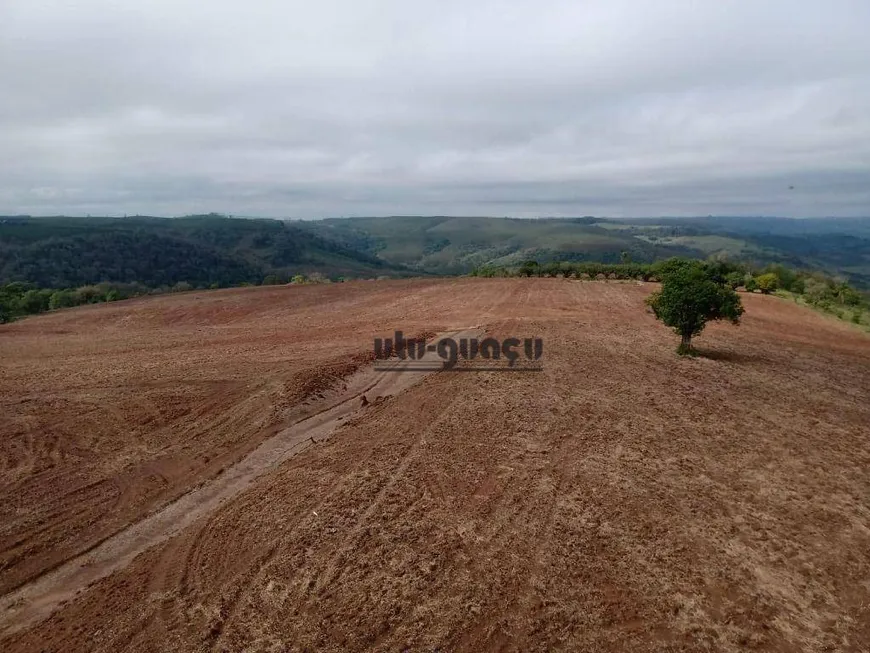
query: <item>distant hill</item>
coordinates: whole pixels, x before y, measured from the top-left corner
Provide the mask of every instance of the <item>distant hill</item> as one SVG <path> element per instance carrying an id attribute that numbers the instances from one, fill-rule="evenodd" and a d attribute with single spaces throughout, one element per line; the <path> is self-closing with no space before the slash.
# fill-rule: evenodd
<path id="1" fill-rule="evenodd" d="M 179 218 L 134 217 L 130 218 L 0 217 L 0 282 L 29 281 L 44 287 L 72 287 L 105 281 L 141 283 L 155 288 L 183 281 L 199 286 L 258 283 L 266 276 L 320 273 L 333 277 L 409 276 L 423 274 L 462 274 L 482 265 L 511 266 L 528 259 L 616 263 L 627 257 L 634 262 L 647 263 L 673 256 L 697 257 L 723 256 L 755 264 L 782 263 L 794 268 L 819 269 L 846 277 L 856 286 L 870 289 L 870 218 L 838 219 L 735 218 L 731 217 L 628 219 L 584 217 L 560 219 L 418 216 L 368 217 L 286 222 L 262 219 L 235 219 L 212 214 Z"/>
<path id="2" fill-rule="evenodd" d="M 25 217 L 0 217 L 0 283 L 28 281 L 43 287 L 72 287 L 103 282 L 138 282 L 151 287 L 167 286 L 182 281 L 198 286 L 258 283 L 266 276 L 319 272 L 329 276 L 369 277 L 382 275 L 408 276 L 410 272 L 378 257 L 344 246 L 297 224 L 273 220 L 235 219 L 214 215 L 170 219 L 150 217 L 117 218 Z"/>
<path id="3" fill-rule="evenodd" d="M 398 217 L 330 219 L 310 223 L 310 228 L 321 235 L 395 263 L 439 273 L 463 273 L 483 264 L 509 265 L 534 257 L 540 261 L 554 259 L 618 262 L 623 251 L 627 251 L 634 261 L 646 262 L 677 255 L 692 255 L 691 249 L 678 245 L 653 243 L 629 237 L 619 231 L 606 228 L 587 218 L 567 219 L 523 219 L 467 217 Z"/>
<path id="4" fill-rule="evenodd" d="M 322 236 L 388 261 L 415 269 L 447 274 L 463 273 L 483 264 L 512 265 L 526 259 L 615 262 L 626 255 L 636 262 L 649 262 L 675 255 L 692 257 L 725 256 L 758 264 L 783 263 L 794 267 L 820 269 L 847 277 L 858 286 L 870 288 L 870 218 L 838 219 L 738 218 L 725 217 L 638 219 L 604 219 L 589 217 L 562 219 L 518 219 L 475 217 L 395 217 L 330 219 L 307 223 L 308 228 Z"/>

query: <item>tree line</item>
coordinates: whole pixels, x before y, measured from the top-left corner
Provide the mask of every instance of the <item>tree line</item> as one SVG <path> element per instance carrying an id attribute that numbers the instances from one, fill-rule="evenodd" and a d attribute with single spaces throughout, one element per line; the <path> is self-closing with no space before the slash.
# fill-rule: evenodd
<path id="1" fill-rule="evenodd" d="M 75 288 L 40 288 L 36 284 L 25 282 L 12 282 L 0 286 L 0 324 L 9 322 L 22 317 L 77 306 L 110 302 L 142 296 L 207 289 L 215 289 L 232 286 L 215 282 L 210 284 L 195 284 L 183 281 L 171 285 L 149 287 L 141 283 L 102 283 L 85 285 Z M 287 275 L 266 275 L 259 284 L 244 282 L 232 285 L 239 287 L 261 285 L 305 284 L 314 283 L 329 283 L 333 280 L 320 273 L 315 272 L 308 275 L 301 274 Z M 334 279 L 339 282 L 345 281 L 344 276 Z"/>
<path id="2" fill-rule="evenodd" d="M 770 294 L 779 291 L 805 303 L 843 318 L 849 313 L 854 323 L 862 323 L 864 311 L 870 308 L 870 300 L 867 295 L 851 286 L 845 279 L 814 270 L 796 270 L 781 264 L 773 264 L 757 267 L 747 263 L 727 260 L 695 261 L 711 279 L 734 290 Z M 636 263 L 626 260 L 621 263 L 577 262 L 557 261 L 542 263 L 532 260 L 513 266 L 484 266 L 474 270 L 471 276 L 488 277 L 556 277 L 586 280 L 634 280 L 660 282 L 673 267 L 691 259 L 672 258 L 650 264 Z"/>

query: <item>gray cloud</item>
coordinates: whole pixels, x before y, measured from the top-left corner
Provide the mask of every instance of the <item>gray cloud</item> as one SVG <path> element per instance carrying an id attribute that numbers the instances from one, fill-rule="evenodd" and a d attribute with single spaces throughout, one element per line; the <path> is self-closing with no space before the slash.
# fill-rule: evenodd
<path id="1" fill-rule="evenodd" d="M 870 5 L 865 0 L 680 2 L 664 0 L 423 2 L 391 0 L 298 2 L 294 1 L 104 0 L 40 0 L 0 5 L 0 212 L 177 214 L 206 211 L 281 217 L 415 213 L 510 215 L 685 215 L 708 214 L 870 215 Z"/>

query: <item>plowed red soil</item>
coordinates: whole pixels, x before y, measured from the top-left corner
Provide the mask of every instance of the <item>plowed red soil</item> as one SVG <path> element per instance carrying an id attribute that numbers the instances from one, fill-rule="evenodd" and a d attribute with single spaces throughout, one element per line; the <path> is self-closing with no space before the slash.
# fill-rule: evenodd
<path id="1" fill-rule="evenodd" d="M 676 337 L 644 310 L 650 285 L 539 279 L 463 280 L 373 282 L 191 293 L 73 309 L 0 327 L 0 638 L 0 650 L 524 650 L 648 651 L 677 650 L 867 651 L 870 646 L 870 337 L 848 326 L 777 298 L 743 295 L 747 313 L 741 326 L 711 325 L 697 341 L 701 358 L 676 357 Z M 143 540 L 140 554 L 98 574 L 51 582 L 62 569 L 106 563 L 99 551 L 187 504 L 196 491 L 212 490 L 301 420 L 337 406 L 368 370 L 373 336 L 464 330 L 473 324 L 498 337 L 543 337 L 543 372 L 436 373 L 348 415 L 328 437 L 316 438 L 161 538 Z M 44 619 L 28 601 L 45 600 L 61 589 L 71 597 Z"/>

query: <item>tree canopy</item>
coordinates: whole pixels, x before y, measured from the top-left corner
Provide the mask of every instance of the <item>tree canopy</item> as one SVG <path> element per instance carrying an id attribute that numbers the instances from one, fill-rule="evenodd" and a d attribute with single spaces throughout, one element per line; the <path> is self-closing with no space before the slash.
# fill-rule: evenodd
<path id="1" fill-rule="evenodd" d="M 681 336 L 681 342 L 677 351 L 681 354 L 692 353 L 691 338 L 701 333 L 708 322 L 715 320 L 727 320 L 737 325 L 744 309 L 737 293 L 719 277 L 715 276 L 707 266 L 694 261 L 675 261 L 663 276 L 661 291 L 652 294 L 647 301 L 657 318 Z"/>

